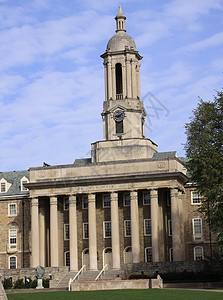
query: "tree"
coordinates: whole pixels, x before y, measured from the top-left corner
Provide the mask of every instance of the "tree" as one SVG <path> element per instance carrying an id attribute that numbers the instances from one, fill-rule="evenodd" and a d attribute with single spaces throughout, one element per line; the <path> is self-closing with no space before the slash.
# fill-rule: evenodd
<path id="1" fill-rule="evenodd" d="M 215 96 L 213 101 L 205 102 L 201 99 L 197 108 L 193 111 L 193 115 L 190 119 L 190 122 L 185 125 L 187 137 L 186 146 L 185 144 L 186 155 L 188 159 L 187 166 L 189 173 L 190 181 L 195 184 L 199 193 L 203 196 L 202 199 L 200 211 L 204 214 L 205 218 L 209 225 L 209 228 L 216 236 L 219 247 L 223 248 L 223 92 L 217 92 L 217 96 Z"/>

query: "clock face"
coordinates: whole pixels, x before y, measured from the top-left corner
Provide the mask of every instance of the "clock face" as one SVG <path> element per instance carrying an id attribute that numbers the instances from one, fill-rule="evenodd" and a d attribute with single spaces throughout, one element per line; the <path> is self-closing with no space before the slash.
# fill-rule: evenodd
<path id="1" fill-rule="evenodd" d="M 114 112 L 113 117 L 116 122 L 121 122 L 124 118 L 124 111 L 118 110 Z"/>

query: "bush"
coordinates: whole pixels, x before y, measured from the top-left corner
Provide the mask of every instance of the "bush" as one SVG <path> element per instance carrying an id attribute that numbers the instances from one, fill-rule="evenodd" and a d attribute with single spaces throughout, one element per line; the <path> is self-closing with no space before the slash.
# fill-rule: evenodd
<path id="1" fill-rule="evenodd" d="M 43 287 L 45 288 L 49 288 L 49 282 L 50 278 L 43 278 Z"/>
<path id="2" fill-rule="evenodd" d="M 6 278 L 6 279 L 2 281 L 2 283 L 5 289 L 11 289 L 13 285 L 12 282 L 11 278 Z"/>
<path id="3" fill-rule="evenodd" d="M 150 279 L 151 277 L 149 275 L 143 274 L 131 274 L 129 277 L 129 279 Z"/>
<path id="4" fill-rule="evenodd" d="M 18 279 L 14 282 L 13 287 L 15 289 L 24 289 L 25 285 L 23 281 L 23 279 Z"/>
<path id="5" fill-rule="evenodd" d="M 30 288 L 36 288 L 37 286 L 37 279 L 35 279 L 31 281 L 30 284 Z"/>
<path id="6" fill-rule="evenodd" d="M 221 273 L 219 272 L 200 272 L 194 273 L 196 272 L 189 272 L 186 271 L 182 272 L 172 272 L 160 274 L 160 275 L 164 282 L 209 282 L 220 281 L 221 279 Z"/>

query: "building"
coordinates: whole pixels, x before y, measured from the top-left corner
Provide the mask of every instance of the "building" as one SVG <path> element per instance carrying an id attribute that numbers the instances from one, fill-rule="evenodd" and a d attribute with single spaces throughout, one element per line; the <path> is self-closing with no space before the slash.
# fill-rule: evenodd
<path id="1" fill-rule="evenodd" d="M 112 36 L 102 57 L 105 71 L 105 99 L 102 111 L 104 140 L 92 143 L 91 158 L 75 160 L 74 164 L 31 168 L 27 171 L 0 173 L 0 224 L 1 228 L 0 269 L 11 268 L 35 267 L 39 265 L 46 267 L 69 266 L 71 271 L 78 271 L 84 264 L 90 271 L 101 270 L 106 264 L 112 269 L 123 269 L 126 263 L 199 260 L 209 256 L 209 233 L 197 209 L 200 203 L 200 199 L 193 186 L 188 183 L 187 171 L 182 160 L 178 158 L 176 152 L 158 152 L 156 143 L 145 137 L 145 120 L 146 114 L 140 94 L 140 62 L 142 58 L 136 48 L 134 40 L 125 32 L 125 17 L 120 7 L 116 19 L 116 33 Z"/>

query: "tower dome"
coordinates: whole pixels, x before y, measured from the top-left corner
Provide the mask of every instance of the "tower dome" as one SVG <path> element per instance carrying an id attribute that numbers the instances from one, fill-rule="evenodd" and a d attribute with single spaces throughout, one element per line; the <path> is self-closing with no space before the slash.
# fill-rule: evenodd
<path id="1" fill-rule="evenodd" d="M 117 16 L 115 17 L 116 23 L 116 34 L 112 36 L 107 45 L 107 51 L 122 51 L 127 49 L 130 50 L 135 50 L 136 52 L 136 46 L 134 40 L 126 33 L 125 26 L 125 22 L 126 18 L 123 13 L 121 7 L 122 6 L 119 6 L 119 10 Z"/>

